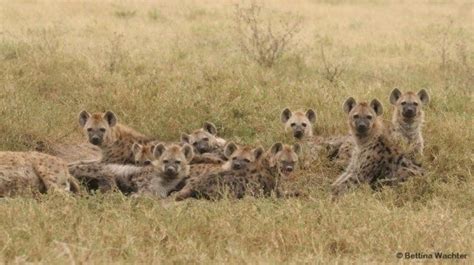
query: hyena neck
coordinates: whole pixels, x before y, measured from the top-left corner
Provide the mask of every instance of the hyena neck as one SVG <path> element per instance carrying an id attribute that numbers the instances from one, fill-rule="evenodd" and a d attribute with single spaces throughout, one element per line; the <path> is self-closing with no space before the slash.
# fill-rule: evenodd
<path id="1" fill-rule="evenodd" d="M 400 116 L 396 114 L 394 114 L 392 122 L 393 124 L 393 129 L 405 137 L 412 140 L 418 137 L 419 133 L 421 132 L 421 128 L 423 124 L 423 117 L 424 113 L 422 112 L 421 111 L 420 115 L 411 120 L 407 120 Z"/>

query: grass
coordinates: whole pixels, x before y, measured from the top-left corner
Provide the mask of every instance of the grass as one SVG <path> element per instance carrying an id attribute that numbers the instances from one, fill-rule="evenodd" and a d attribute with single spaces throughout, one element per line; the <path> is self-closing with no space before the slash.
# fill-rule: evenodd
<path id="1" fill-rule="evenodd" d="M 390 118 L 389 93 L 394 86 L 404 91 L 427 88 L 432 100 L 426 111 L 426 157 L 423 162 L 427 172 L 426 176 L 412 179 L 401 187 L 375 193 L 364 187 L 334 203 L 329 197 L 329 185 L 339 173 L 323 158 L 291 184 L 310 193 L 309 198 L 282 200 L 272 198 L 214 202 L 192 201 L 182 203 L 125 198 L 116 194 L 78 198 L 47 195 L 37 199 L 25 198 L 4 199 L 0 201 L 0 263 L 161 263 L 396 263 L 396 252 L 414 252 L 451 251 L 470 254 L 466 263 L 472 262 L 473 144 L 473 93 L 474 27 L 472 23 L 472 5 L 464 1 L 325 1 L 264 1 L 264 9 L 276 19 L 291 13 L 302 17 L 302 29 L 295 37 L 294 46 L 271 67 L 262 67 L 250 60 L 239 48 L 232 4 L 224 1 L 164 1 L 156 2 L 120 1 L 120 7 L 111 2 L 2 1 L 0 7 L 0 150 L 31 150 L 35 141 L 68 143 L 84 141 L 76 117 L 83 108 L 92 111 L 114 110 L 123 122 L 147 134 L 165 140 L 177 140 L 181 132 L 189 132 L 208 120 L 215 122 L 223 137 L 242 143 L 269 145 L 275 141 L 288 140 L 279 121 L 279 112 L 287 106 L 293 109 L 313 107 L 317 113 L 316 132 L 323 135 L 339 134 L 347 131 L 341 104 L 349 96 L 369 100 L 376 97 L 384 103 L 386 120 Z M 344 70 L 334 81 L 327 80 L 327 66 L 341 65 Z"/>

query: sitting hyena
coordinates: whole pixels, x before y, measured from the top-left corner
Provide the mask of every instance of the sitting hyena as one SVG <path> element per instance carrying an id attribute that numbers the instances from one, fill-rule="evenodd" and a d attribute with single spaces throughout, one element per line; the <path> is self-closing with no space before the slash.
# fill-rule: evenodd
<path id="1" fill-rule="evenodd" d="M 5 197 L 28 193 L 42 193 L 58 191 L 63 192 L 79 192 L 79 185 L 75 179 L 68 173 L 66 162 L 57 157 L 37 152 L 0 152 L 0 197 Z"/>
<path id="2" fill-rule="evenodd" d="M 215 200 L 227 196 L 234 198 L 242 198 L 246 195 L 253 196 L 270 196 L 273 192 L 279 197 L 281 194 L 279 184 L 281 177 L 289 177 L 297 166 L 298 158 L 298 154 L 301 147 L 297 144 L 292 147 L 287 145 L 283 145 L 280 143 L 276 143 L 271 148 L 269 152 L 265 153 L 261 147 L 256 148 L 252 150 L 253 158 L 247 164 L 245 170 L 229 170 L 205 175 L 188 183 L 176 196 L 176 200 L 183 200 L 189 198 L 202 198 Z"/>
<path id="3" fill-rule="evenodd" d="M 181 136 L 181 142 L 184 144 L 189 144 L 193 146 L 194 150 L 194 157 L 190 164 L 203 163 L 216 163 L 218 164 L 227 158 L 225 156 L 223 153 L 226 142 L 224 139 L 217 136 L 217 128 L 213 123 L 209 122 L 205 122 L 202 128 L 199 129 L 190 134 L 183 133 Z"/>
<path id="4" fill-rule="evenodd" d="M 344 161 L 348 160 L 348 158 L 352 149 L 352 145 L 348 136 L 337 136 L 324 138 L 320 136 L 313 136 L 313 126 L 316 120 L 316 115 L 313 109 L 309 109 L 305 112 L 300 111 L 292 112 L 289 108 L 285 108 L 281 113 L 280 118 L 285 127 L 285 132 L 289 133 L 291 132 L 293 136 L 302 146 L 302 154 L 300 159 L 304 168 L 308 168 L 312 161 L 316 160 L 319 156 L 319 153 L 324 150 L 330 159 L 335 161 L 342 166 L 344 166 Z"/>
<path id="5" fill-rule="evenodd" d="M 242 171 L 247 170 L 248 166 L 252 164 L 255 159 L 254 151 L 251 147 L 247 146 L 237 146 L 234 142 L 230 142 L 226 144 L 224 150 L 224 154 L 227 160 L 223 163 L 219 164 L 215 163 L 206 163 L 192 164 L 190 167 L 190 179 L 198 178 L 198 177 L 212 173 L 216 173 L 220 171 L 225 171 L 229 170 L 238 171 Z"/>
<path id="6" fill-rule="evenodd" d="M 336 194 L 344 192 L 350 185 L 362 183 L 367 183 L 375 187 L 381 184 L 395 184 L 405 180 L 412 175 L 422 174 L 422 169 L 412 161 L 398 152 L 389 139 L 390 137 L 385 129 L 380 117 L 383 112 L 382 104 L 376 99 L 372 100 L 370 104 L 365 102 L 357 103 L 354 98 L 350 97 L 345 102 L 343 106 L 344 111 L 348 114 L 348 124 L 353 138 L 354 148 L 349 164 L 344 173 L 340 175 L 336 181 L 332 184 Z"/>
<path id="7" fill-rule="evenodd" d="M 399 89 L 395 88 L 390 95 L 390 101 L 393 106 L 394 104 L 394 110 L 392 118 L 392 126 L 391 130 L 392 136 L 396 139 L 402 139 L 406 141 L 410 147 L 410 151 L 413 151 L 413 154 L 417 154 L 422 155 L 424 146 L 424 142 L 421 129 L 424 121 L 424 111 L 421 107 L 429 103 L 429 96 L 425 89 L 421 89 L 418 93 L 410 92 L 402 93 Z"/>
<path id="8" fill-rule="evenodd" d="M 116 115 L 112 112 L 108 111 L 104 113 L 97 113 L 91 114 L 86 111 L 82 111 L 79 116 L 79 122 L 84 131 L 87 136 L 90 143 L 99 147 L 102 152 L 102 157 L 101 161 L 105 163 L 130 164 L 134 164 L 135 160 L 133 152 L 131 147 L 135 142 L 143 144 L 152 141 L 147 137 L 124 125 L 118 123 Z"/>

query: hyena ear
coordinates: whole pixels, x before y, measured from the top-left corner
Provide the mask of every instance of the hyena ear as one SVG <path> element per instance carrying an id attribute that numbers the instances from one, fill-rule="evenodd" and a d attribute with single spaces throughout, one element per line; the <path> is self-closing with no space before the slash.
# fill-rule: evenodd
<path id="1" fill-rule="evenodd" d="M 108 122 L 109 126 L 112 127 L 116 125 L 117 124 L 117 120 L 118 120 L 116 115 L 111 111 L 107 111 L 104 115 L 104 119 Z"/>
<path id="2" fill-rule="evenodd" d="M 226 144 L 224 148 L 224 153 L 225 157 L 230 158 L 231 155 L 238 149 L 237 145 L 233 142 L 230 142 Z"/>
<path id="3" fill-rule="evenodd" d="M 355 99 L 353 97 L 349 97 L 348 100 L 347 98 L 343 105 L 343 109 L 345 113 L 349 114 L 349 113 L 356 105 L 357 104 Z"/>
<path id="4" fill-rule="evenodd" d="M 264 152 L 264 149 L 262 147 L 258 147 L 254 149 L 253 152 L 255 159 L 257 160 L 261 158 Z"/>
<path id="5" fill-rule="evenodd" d="M 394 105 L 395 105 L 398 100 L 401 96 L 402 93 L 401 92 L 398 88 L 394 88 L 390 94 L 390 95 L 389 99 L 391 104 Z"/>
<path id="6" fill-rule="evenodd" d="M 379 116 L 383 114 L 383 109 L 382 105 L 379 100 L 375 99 L 373 99 L 370 104 L 370 107 L 374 110 L 378 117 Z"/>
<path id="7" fill-rule="evenodd" d="M 277 154 L 279 152 L 283 149 L 283 144 L 279 142 L 275 143 L 271 146 L 270 151 L 273 155 Z"/>
<path id="8" fill-rule="evenodd" d="M 212 135 L 216 135 L 217 133 L 217 129 L 215 125 L 213 123 L 209 122 L 205 122 L 203 126 L 204 129 Z"/>
<path id="9" fill-rule="evenodd" d="M 425 89 L 421 89 L 417 94 L 423 104 L 424 105 L 428 104 L 430 100 L 429 96 L 426 90 Z"/>
<path id="10" fill-rule="evenodd" d="M 285 108 L 281 113 L 281 119 L 282 123 L 285 123 L 291 118 L 292 114 L 291 110 L 289 108 Z"/>
<path id="11" fill-rule="evenodd" d="M 188 134 L 182 133 L 181 136 L 181 142 L 185 144 L 190 144 L 190 136 Z"/>
<path id="12" fill-rule="evenodd" d="M 132 150 L 133 154 L 137 154 L 141 150 L 143 146 L 137 143 L 134 143 L 132 146 Z"/>
<path id="13" fill-rule="evenodd" d="M 296 142 L 293 146 L 293 151 L 297 154 L 299 155 L 301 152 L 301 145 L 297 143 Z"/>
<path id="14" fill-rule="evenodd" d="M 81 127 L 84 127 L 88 119 L 90 118 L 91 114 L 88 112 L 84 110 L 80 112 L 79 117 L 79 123 Z"/>
<path id="15" fill-rule="evenodd" d="M 316 119 L 316 114 L 314 110 L 312 109 L 308 109 L 306 113 L 306 117 L 308 118 L 311 123 L 315 123 Z"/>
<path id="16" fill-rule="evenodd" d="M 165 152 L 166 148 L 164 144 L 159 144 L 155 146 L 153 150 L 153 154 L 155 158 L 158 158 Z"/>
<path id="17" fill-rule="evenodd" d="M 184 154 L 186 159 L 188 162 L 191 161 L 194 156 L 193 148 L 192 146 L 188 144 L 184 144 L 181 149 Z"/>

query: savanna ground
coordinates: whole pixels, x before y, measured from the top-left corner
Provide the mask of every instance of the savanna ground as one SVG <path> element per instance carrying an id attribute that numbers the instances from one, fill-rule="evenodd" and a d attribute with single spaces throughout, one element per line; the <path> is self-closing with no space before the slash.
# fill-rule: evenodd
<path id="1" fill-rule="evenodd" d="M 282 27 L 281 21 L 302 21 L 282 56 L 270 67 L 256 63 L 239 45 L 245 38 L 237 26 L 235 1 L 15 1 L 1 0 L 0 5 L 0 150 L 31 150 L 39 140 L 45 143 L 78 143 L 84 141 L 76 118 L 81 109 L 93 111 L 113 110 L 123 122 L 147 134 L 165 140 L 177 140 L 181 132 L 189 132 L 207 120 L 216 123 L 222 136 L 240 143 L 269 145 L 276 141 L 291 141 L 282 131 L 278 113 L 286 106 L 296 109 L 313 107 L 317 113 L 316 133 L 323 135 L 341 134 L 347 131 L 341 104 L 349 96 L 367 100 L 377 97 L 384 103 L 386 120 L 390 118 L 389 91 L 397 86 L 403 91 L 427 88 L 431 96 L 424 130 L 426 149 L 424 161 L 427 176 L 414 178 L 401 187 L 374 192 L 364 186 L 336 201 L 331 201 L 329 186 L 339 172 L 323 158 L 290 184 L 309 193 L 308 198 L 226 200 L 218 202 L 190 201 L 179 203 L 146 199 L 130 199 L 117 194 L 65 198 L 58 195 L 0 200 L 0 263 L 38 262 L 48 264 L 71 263 L 320 263 L 337 262 L 360 263 L 393 263 L 397 252 L 431 252 L 436 251 L 468 253 L 468 259 L 460 262 L 472 263 L 473 229 L 473 100 L 474 40 L 473 5 L 472 1 L 264 1 L 260 26 L 270 23 L 275 32 Z"/>

